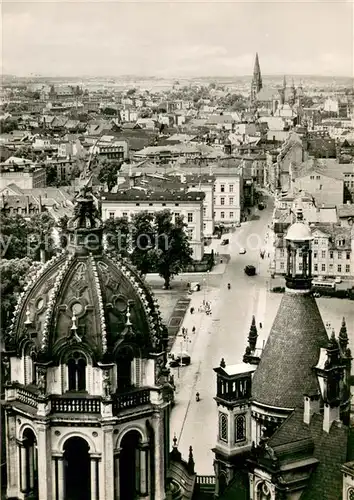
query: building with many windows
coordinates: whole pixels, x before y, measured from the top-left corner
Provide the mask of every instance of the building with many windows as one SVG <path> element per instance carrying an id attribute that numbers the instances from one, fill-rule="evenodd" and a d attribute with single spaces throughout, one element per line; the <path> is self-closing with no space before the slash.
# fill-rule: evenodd
<path id="1" fill-rule="evenodd" d="M 129 218 L 133 215 L 142 211 L 146 211 L 152 214 L 158 211 L 168 209 L 176 216 L 183 216 L 184 221 L 187 225 L 187 231 L 193 252 L 192 256 L 194 260 L 199 261 L 203 258 L 204 252 L 203 217 L 203 202 L 205 198 L 205 193 L 197 191 L 177 190 L 151 191 L 145 188 L 132 188 L 124 190 L 119 190 L 115 193 L 104 193 L 101 198 L 102 216 L 103 220 L 107 220 L 108 218 L 123 217 Z"/>
<path id="2" fill-rule="evenodd" d="M 217 171 L 213 172 L 215 176 L 214 191 L 214 223 L 217 225 L 232 226 L 241 221 L 241 209 L 243 201 L 243 185 L 242 176 L 236 174 L 225 168 L 218 168 Z"/>

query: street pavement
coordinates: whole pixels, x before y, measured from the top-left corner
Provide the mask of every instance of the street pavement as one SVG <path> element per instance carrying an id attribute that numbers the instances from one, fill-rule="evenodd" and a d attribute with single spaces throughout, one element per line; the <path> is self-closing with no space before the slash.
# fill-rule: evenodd
<path id="1" fill-rule="evenodd" d="M 210 449 L 216 444 L 217 422 L 217 409 L 214 398 L 216 391 L 216 380 L 213 368 L 219 366 L 221 358 L 225 358 L 227 365 L 241 362 L 247 343 L 247 338 L 253 314 L 255 314 L 260 336 L 265 339 L 271 325 L 269 317 L 275 318 L 267 306 L 267 299 L 270 294 L 269 290 L 268 259 L 260 259 L 260 249 L 267 248 L 266 236 L 271 219 L 273 207 L 270 199 L 265 210 L 257 212 L 255 219 L 244 223 L 235 232 L 228 235 L 231 243 L 224 247 L 223 253 L 229 253 L 231 258 L 224 272 L 219 278 L 219 283 L 216 287 L 209 278 L 208 288 L 192 294 L 192 305 L 196 311 L 192 316 L 188 311 L 182 326 L 188 329 L 188 335 L 193 337 L 190 343 L 186 342 L 181 346 L 181 337 L 177 337 L 175 345 L 172 350 L 177 353 L 187 345 L 191 356 L 191 366 L 172 369 L 177 387 L 174 407 L 171 416 L 171 437 L 176 435 L 180 452 L 187 458 L 189 445 L 193 446 L 193 452 L 198 474 L 213 474 L 213 454 Z M 211 305 L 212 314 L 208 316 L 203 312 L 198 313 L 198 307 L 203 304 L 204 294 Z M 257 268 L 257 275 L 251 278 L 244 273 L 244 267 L 250 263 Z M 246 254 L 240 256 L 239 251 L 242 246 L 246 249 Z M 200 402 L 196 402 L 195 397 L 196 392 L 200 393 Z M 194 323 L 196 334 L 190 334 Z M 231 290 L 226 286 L 231 283 Z M 258 327 L 261 321 L 262 329 Z"/>

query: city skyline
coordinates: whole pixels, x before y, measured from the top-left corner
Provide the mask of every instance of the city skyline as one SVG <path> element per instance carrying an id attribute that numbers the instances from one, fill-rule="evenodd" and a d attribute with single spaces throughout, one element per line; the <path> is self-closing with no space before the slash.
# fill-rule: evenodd
<path id="1" fill-rule="evenodd" d="M 125 75 L 187 78 L 208 77 L 233 77 L 251 75 L 253 68 L 255 52 L 259 53 L 262 75 L 287 75 L 353 76 L 353 2 L 325 2 L 320 0 L 315 2 L 231 2 L 225 3 L 205 2 L 79 2 L 4 2 L 2 6 L 2 73 L 20 76 L 41 75 L 51 77 L 85 77 L 102 75 L 116 77 Z M 333 19 L 340 19 L 335 25 Z"/>

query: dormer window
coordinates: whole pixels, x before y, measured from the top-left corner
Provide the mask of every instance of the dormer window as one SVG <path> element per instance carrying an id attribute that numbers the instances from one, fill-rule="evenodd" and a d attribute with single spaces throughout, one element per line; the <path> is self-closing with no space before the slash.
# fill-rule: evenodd
<path id="1" fill-rule="evenodd" d="M 68 374 L 68 390 L 76 392 L 77 391 L 86 391 L 86 374 L 87 360 L 84 354 L 80 352 L 76 351 L 69 355 L 67 362 Z"/>

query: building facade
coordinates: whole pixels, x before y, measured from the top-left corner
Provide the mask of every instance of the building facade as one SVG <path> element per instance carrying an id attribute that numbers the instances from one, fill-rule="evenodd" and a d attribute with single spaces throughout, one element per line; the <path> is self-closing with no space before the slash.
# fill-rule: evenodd
<path id="1" fill-rule="evenodd" d="M 43 168 L 38 168 L 28 169 L 24 167 L 23 169 L 8 167 L 10 166 L 0 167 L 0 190 L 11 184 L 15 184 L 17 186 L 22 189 L 29 189 L 45 187 L 46 185 L 46 170 Z"/>
<path id="2" fill-rule="evenodd" d="M 229 172 L 223 172 L 219 168 L 218 171 L 214 173 L 215 177 L 214 190 L 214 223 L 217 225 L 222 225 L 230 227 L 241 221 L 241 212 L 243 204 L 243 181 L 242 176 Z"/>
<path id="3" fill-rule="evenodd" d="M 191 247 L 193 251 L 192 258 L 198 262 L 203 258 L 204 252 L 203 217 L 203 204 L 205 197 L 204 193 L 196 191 L 188 192 L 181 191 L 171 192 L 168 191 L 152 192 L 142 189 L 132 189 L 119 191 L 116 193 L 104 193 L 101 199 L 102 213 L 102 217 L 105 222 L 108 218 L 123 217 L 130 219 L 134 214 L 144 211 L 153 214 L 158 211 L 167 209 L 175 216 L 183 216 L 184 221 L 187 225 L 187 231 Z"/>
<path id="4" fill-rule="evenodd" d="M 36 274 L 29 275 L 26 287 L 20 296 L 11 325 L 5 336 L 5 352 L 2 356 L 5 393 L 5 411 L 7 470 L 7 498 L 49 500 L 121 500 L 137 498 L 165 500 L 166 478 L 169 456 L 169 410 L 172 391 L 166 368 L 167 331 L 161 322 L 155 300 L 139 274 L 125 263 L 116 261 L 103 254 L 102 239 L 102 224 L 90 195 L 85 193 L 77 201 L 74 217 L 68 222 L 69 248 L 44 265 Z"/>

